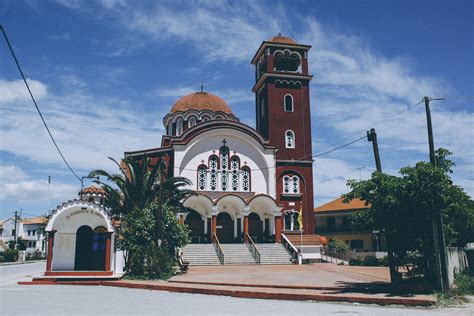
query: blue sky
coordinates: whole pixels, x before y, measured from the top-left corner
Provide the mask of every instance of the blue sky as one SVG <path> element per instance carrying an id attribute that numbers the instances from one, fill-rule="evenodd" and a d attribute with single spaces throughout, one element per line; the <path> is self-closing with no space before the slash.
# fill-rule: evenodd
<path id="1" fill-rule="evenodd" d="M 206 90 L 224 98 L 242 121 L 254 127 L 254 99 L 251 88 L 254 83 L 254 69 L 249 61 L 262 41 L 281 33 L 313 47 L 310 52 L 310 70 L 314 76 L 311 86 L 313 150 L 316 154 L 363 136 L 369 127 L 377 128 L 383 170 L 394 174 L 402 167 L 429 158 L 423 104 L 414 106 L 425 94 L 434 97 L 474 96 L 474 6 L 472 1 L 212 1 L 152 1 L 98 0 L 17 1 L 7 0 L 0 3 L 0 20 L 6 29 L 41 109 L 64 154 L 78 174 L 85 175 L 94 168 L 115 169 L 106 156 L 120 158 L 125 151 L 159 146 L 163 130 L 162 119 L 179 96 L 198 90 L 202 79 Z M 45 131 L 2 39 L 0 45 L 0 218 L 5 218 L 21 208 L 24 214 L 44 214 L 48 204 L 48 175 L 52 176 L 50 207 L 76 196 L 80 186 L 61 161 Z M 452 178 L 472 196 L 474 192 L 474 129 L 473 98 L 432 102 L 435 145 L 450 148 L 457 164 Z M 346 179 L 368 178 L 374 169 L 371 144 L 363 140 L 341 150 L 314 160 L 315 205 L 320 205 L 346 192 Z M 402 114 L 374 126 L 376 122 L 403 110 Z"/>

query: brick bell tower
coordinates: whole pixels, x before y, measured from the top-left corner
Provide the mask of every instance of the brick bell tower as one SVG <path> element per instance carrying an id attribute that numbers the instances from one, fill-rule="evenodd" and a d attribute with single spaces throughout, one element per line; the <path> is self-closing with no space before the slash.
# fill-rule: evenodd
<path id="1" fill-rule="evenodd" d="M 262 43 L 252 60 L 252 64 L 256 65 L 256 82 L 252 90 L 255 94 L 256 102 L 256 130 L 273 145 L 278 147 L 276 154 L 276 195 L 277 203 L 283 206 L 283 230 L 300 230 L 296 219 L 301 206 L 303 210 L 303 233 L 315 233 L 313 194 L 312 152 L 311 129 L 311 119 L 309 85 L 312 77 L 308 72 L 308 52 L 311 46 L 299 44 L 292 39 L 280 35 Z"/>

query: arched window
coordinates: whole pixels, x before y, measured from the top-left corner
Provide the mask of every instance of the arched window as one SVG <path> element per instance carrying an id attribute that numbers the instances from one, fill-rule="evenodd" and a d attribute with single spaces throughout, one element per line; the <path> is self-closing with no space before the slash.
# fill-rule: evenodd
<path id="1" fill-rule="evenodd" d="M 300 192 L 299 183 L 299 178 L 297 176 L 293 176 L 292 179 L 292 193 L 297 194 Z"/>
<path id="2" fill-rule="evenodd" d="M 245 165 L 242 169 L 242 190 L 248 192 L 246 191 L 250 191 L 250 179 L 251 175 L 250 172 L 250 168 L 246 166 Z"/>
<path id="3" fill-rule="evenodd" d="M 263 98 L 261 101 L 261 107 L 260 109 L 261 117 L 264 117 L 265 115 L 265 102 Z"/>
<path id="4" fill-rule="evenodd" d="M 288 94 L 284 96 L 284 111 L 289 112 L 293 112 L 294 110 L 293 98 L 292 95 Z"/>
<path id="5" fill-rule="evenodd" d="M 216 191 L 217 189 L 217 178 L 218 162 L 218 158 L 216 155 L 212 155 L 209 159 L 209 165 L 210 185 L 210 190 L 212 191 Z"/>
<path id="6" fill-rule="evenodd" d="M 285 133 L 285 147 L 288 148 L 295 148 L 295 139 L 294 132 L 290 130 L 287 130 Z"/>
<path id="7" fill-rule="evenodd" d="M 178 136 L 182 134 L 183 130 L 183 120 L 182 118 L 178 118 L 176 122 L 176 135 Z"/>
<path id="8" fill-rule="evenodd" d="M 206 122 L 210 120 L 210 117 L 206 116 L 205 115 L 202 119 L 203 122 Z"/>
<path id="9" fill-rule="evenodd" d="M 283 178 L 283 194 L 299 194 L 300 192 L 300 184 L 299 177 L 295 175 L 291 176 L 286 174 Z"/>
<path id="10" fill-rule="evenodd" d="M 190 128 L 196 125 L 196 121 L 197 122 L 195 117 L 193 116 L 191 116 L 188 121 L 188 124 L 189 128 Z"/>
<path id="11" fill-rule="evenodd" d="M 200 165 L 198 168 L 198 190 L 200 190 L 202 191 L 206 189 L 207 175 L 206 166 L 204 165 Z"/>
<path id="12" fill-rule="evenodd" d="M 227 146 L 222 146 L 219 151 L 220 159 L 221 180 L 221 190 L 223 191 L 227 191 L 228 187 L 228 179 L 229 159 L 229 150 Z"/>
<path id="13" fill-rule="evenodd" d="M 290 193 L 290 183 L 291 181 L 289 176 L 284 176 L 283 179 L 283 193 L 288 194 Z"/>
<path id="14" fill-rule="evenodd" d="M 239 187 L 239 176 L 240 162 L 238 157 L 236 156 L 232 156 L 231 159 L 231 185 L 232 191 L 238 191 Z"/>

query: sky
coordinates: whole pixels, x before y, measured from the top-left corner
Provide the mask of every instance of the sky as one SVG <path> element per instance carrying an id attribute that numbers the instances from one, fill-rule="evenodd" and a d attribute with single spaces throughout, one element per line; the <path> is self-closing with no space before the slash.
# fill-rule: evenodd
<path id="1" fill-rule="evenodd" d="M 179 97 L 198 90 L 203 80 L 205 90 L 224 98 L 242 122 L 255 127 L 254 96 L 251 90 L 255 80 L 254 67 L 250 61 L 261 43 L 280 33 L 312 47 L 309 53 L 310 71 L 314 76 L 310 86 L 313 151 L 315 155 L 360 138 L 372 127 L 376 129 L 383 171 L 395 175 L 401 167 L 429 160 L 424 103 L 418 104 L 424 95 L 447 100 L 431 102 L 435 147 L 444 147 L 453 152 L 456 165 L 452 178 L 472 197 L 474 192 L 474 57 L 474 1 L 348 1 L 194 1 L 58 0 L 54 1 L 0 0 L 0 22 L 5 28 L 35 97 L 58 144 L 72 167 L 79 176 L 84 176 L 94 169 L 118 170 L 107 157 L 122 158 L 124 151 L 158 147 L 164 130 L 162 120 Z M 67 169 L 53 146 L 28 94 L 4 40 L 0 37 L 0 219 L 8 218 L 21 209 L 24 217 L 44 214 L 62 202 L 76 198 L 81 184 Z M 368 179 L 375 168 L 371 143 L 363 139 L 354 144 L 314 159 L 314 194 L 316 207 L 347 192 L 347 179 Z M 49 188 L 48 175 L 53 179 Z"/>

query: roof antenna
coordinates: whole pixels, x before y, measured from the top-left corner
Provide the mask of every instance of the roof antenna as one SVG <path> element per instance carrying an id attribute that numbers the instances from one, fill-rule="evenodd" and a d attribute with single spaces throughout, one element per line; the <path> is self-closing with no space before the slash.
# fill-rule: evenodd
<path id="1" fill-rule="evenodd" d="M 201 93 L 203 93 L 203 80 L 201 83 Z"/>

